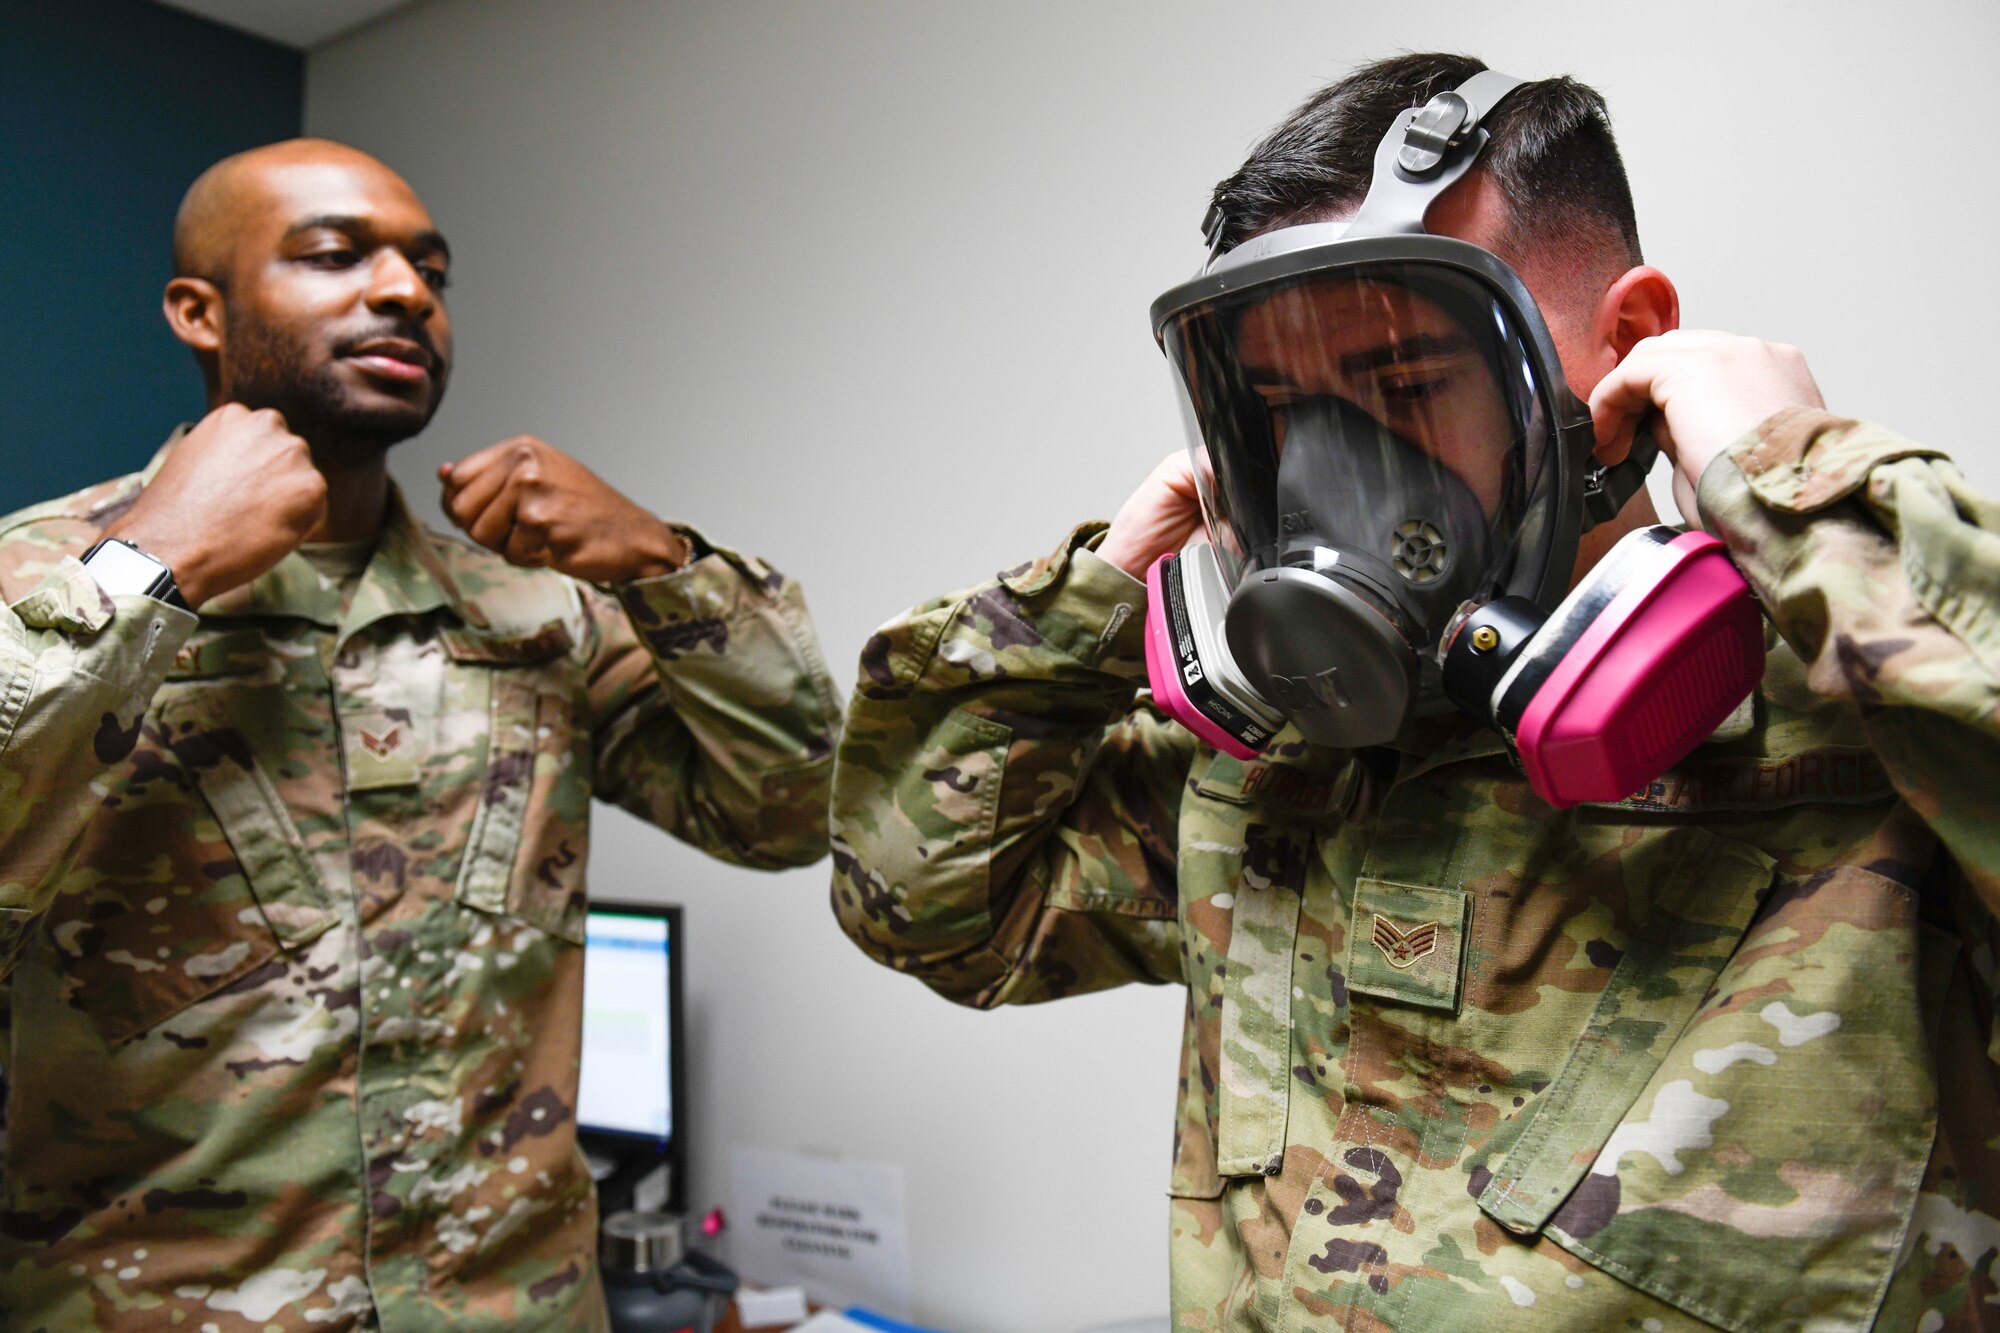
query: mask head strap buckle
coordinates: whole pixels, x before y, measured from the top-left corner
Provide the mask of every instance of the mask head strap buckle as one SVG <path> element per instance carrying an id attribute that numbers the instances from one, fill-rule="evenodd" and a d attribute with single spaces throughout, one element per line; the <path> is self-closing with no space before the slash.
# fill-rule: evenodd
<path id="1" fill-rule="evenodd" d="M 1349 230 L 1349 236 L 1421 233 L 1428 204 L 1467 169 L 1487 140 L 1479 127 L 1501 100 L 1525 81 L 1490 68 L 1475 75 L 1456 89 L 1438 93 L 1421 108 L 1408 109 L 1399 115 L 1378 149 L 1372 186 Z M 1210 267 L 1220 255 L 1226 227 L 1225 198 L 1213 200 L 1201 224 Z"/>
<path id="2" fill-rule="evenodd" d="M 1585 473 L 1583 487 L 1584 531 L 1615 518 L 1630 498 L 1645 486 L 1646 479 L 1660 451 L 1657 443 L 1642 425 L 1635 436 L 1625 459 L 1614 465 L 1590 467 Z"/>
<path id="3" fill-rule="evenodd" d="M 1402 146 L 1397 157 L 1397 165 L 1410 174 L 1421 176 L 1438 167 L 1448 153 L 1461 142 L 1462 136 L 1477 128 L 1477 116 L 1472 108 L 1457 91 L 1447 91 L 1434 96 L 1405 127 Z"/>
<path id="4" fill-rule="evenodd" d="M 1481 125 L 1504 98 L 1525 81 L 1499 71 L 1486 69 L 1455 89 L 1437 94 L 1425 106 L 1402 111 L 1378 147 L 1371 185 L 1345 236 L 1350 237 L 1423 234 L 1428 206 L 1467 171 L 1489 139 Z"/>
<path id="5" fill-rule="evenodd" d="M 1402 146 L 1396 158 L 1398 167 L 1411 176 L 1421 177 L 1437 169 L 1451 152 L 1469 139 L 1503 99 L 1525 81 L 1489 68 L 1473 76 L 1456 89 L 1435 95 L 1407 121 L 1399 120 L 1396 128 L 1401 130 Z"/>
<path id="6" fill-rule="evenodd" d="M 1202 232 L 1208 251 L 1207 265 L 1212 265 L 1219 255 L 1225 230 L 1226 218 L 1223 198 L 1217 198 L 1212 202 L 1203 219 Z"/>

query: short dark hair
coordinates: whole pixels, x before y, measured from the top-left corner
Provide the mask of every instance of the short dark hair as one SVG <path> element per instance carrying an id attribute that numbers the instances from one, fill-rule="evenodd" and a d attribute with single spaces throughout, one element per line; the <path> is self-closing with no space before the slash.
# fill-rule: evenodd
<path id="1" fill-rule="evenodd" d="M 1462 83 L 1487 66 L 1470 56 L 1427 53 L 1403 55 L 1368 64 L 1314 94 L 1254 148 L 1242 166 L 1216 186 L 1212 200 L 1221 224 L 1219 247 L 1225 251 L 1267 228 L 1336 216 L 1359 206 L 1369 187 L 1377 147 L 1398 114 Z M 1484 123 L 1492 139 L 1473 169 L 1488 173 L 1509 205 L 1509 235 L 1522 250 L 1553 251 L 1572 261 L 1615 259 L 1625 269 L 1642 262 L 1630 189 L 1602 95 L 1574 79 L 1562 77 L 1527 83 L 1514 90 Z"/>

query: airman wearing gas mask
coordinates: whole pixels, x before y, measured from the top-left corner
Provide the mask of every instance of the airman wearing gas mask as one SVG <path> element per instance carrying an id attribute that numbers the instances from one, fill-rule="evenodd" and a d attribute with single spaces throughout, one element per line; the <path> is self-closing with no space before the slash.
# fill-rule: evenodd
<path id="1" fill-rule="evenodd" d="M 847 932 L 875 958 L 970 1006 L 1045 1001 L 1138 980 L 1189 990 L 1171 1192 L 1174 1326 L 1220 1333 L 1327 1327 L 1566 1330 L 1979 1327 L 2000 1237 L 2000 1131 L 1987 958 L 2000 891 L 2000 642 L 1993 568 L 2000 518 L 1935 451 L 1827 412 L 1798 354 L 1742 337 L 1680 332 L 1673 285 L 1640 260 L 1630 197 L 1598 96 L 1568 79 L 1519 84 L 1461 57 L 1411 56 L 1365 68 L 1310 100 L 1217 189 L 1204 271 L 1154 304 L 1154 327 L 1184 396 L 1191 448 L 1160 466 L 1109 525 L 1084 524 L 1038 562 L 911 610 L 871 641 L 837 760 L 834 905 Z M 1637 480 L 1654 447 L 1672 458 L 1684 511 L 1707 531 L 1663 527 Z"/>

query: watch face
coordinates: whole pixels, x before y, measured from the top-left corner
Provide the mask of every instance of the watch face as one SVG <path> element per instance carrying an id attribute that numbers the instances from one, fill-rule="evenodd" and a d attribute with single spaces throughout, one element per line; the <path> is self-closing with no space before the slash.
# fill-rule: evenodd
<path id="1" fill-rule="evenodd" d="M 166 571 L 165 565 L 112 538 L 100 544 L 88 557 L 87 568 L 100 587 L 110 594 L 147 594 Z"/>

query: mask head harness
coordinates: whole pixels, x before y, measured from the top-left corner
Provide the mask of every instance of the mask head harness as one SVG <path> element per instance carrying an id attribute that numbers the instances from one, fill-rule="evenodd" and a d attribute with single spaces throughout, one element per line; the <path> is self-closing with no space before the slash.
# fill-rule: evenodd
<path id="1" fill-rule="evenodd" d="M 1677 761 L 1733 709 L 1762 672 L 1762 629 L 1747 588 L 1713 539 L 1658 527 L 1629 535 L 1573 592 L 1569 587 L 1580 532 L 1614 516 L 1641 486 L 1658 450 L 1644 433 L 1617 467 L 1593 467 L 1590 412 L 1568 389 L 1545 322 L 1519 276 L 1489 251 L 1423 230 L 1428 206 L 1469 169 L 1490 137 L 1481 124 L 1521 81 L 1490 70 L 1399 115 L 1378 149 L 1370 190 L 1351 222 L 1302 224 L 1263 232 L 1222 255 L 1223 217 L 1213 208 L 1204 224 L 1211 256 L 1202 273 L 1154 302 L 1153 328 L 1177 376 L 1210 542 L 1162 557 L 1149 572 L 1148 669 L 1157 703 L 1219 749 L 1248 759 L 1289 724 L 1311 743 L 1348 748 L 1389 742 L 1411 717 L 1458 708 L 1497 728 L 1515 748 L 1538 792 L 1558 805 L 1624 796 Z"/>

